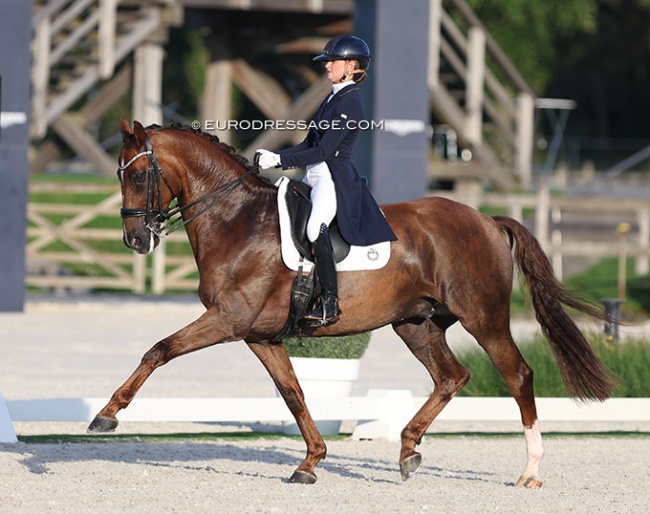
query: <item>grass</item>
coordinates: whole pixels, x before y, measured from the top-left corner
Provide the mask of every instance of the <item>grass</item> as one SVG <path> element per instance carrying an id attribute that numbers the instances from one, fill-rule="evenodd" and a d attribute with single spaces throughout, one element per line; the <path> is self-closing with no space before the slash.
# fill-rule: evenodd
<path id="1" fill-rule="evenodd" d="M 602 334 L 590 334 L 588 338 L 597 355 L 619 380 L 619 384 L 614 392 L 613 397 L 650 397 L 650 383 L 647 379 L 647 371 L 650 367 L 650 344 L 645 340 L 630 340 L 620 344 L 610 341 Z M 544 338 L 540 337 L 531 343 L 521 345 L 520 350 L 524 358 L 534 371 L 535 394 L 539 397 L 567 397 L 552 351 Z M 473 348 L 459 353 L 459 359 L 471 373 L 472 378 L 461 392 L 460 396 L 487 396 L 506 397 L 511 396 L 505 382 L 483 350 Z"/>
<path id="2" fill-rule="evenodd" d="M 603 298 L 616 298 L 618 294 L 618 258 L 607 258 L 602 260 L 582 273 L 568 278 L 562 282 L 569 289 L 585 299 L 600 304 Z M 650 311 L 650 275 L 636 276 L 634 272 L 634 259 L 629 258 L 626 263 L 627 267 L 626 292 L 626 300 L 622 310 L 622 320 L 631 320 L 641 317 L 646 317 Z M 522 287 L 518 287 L 513 290 L 511 302 L 511 313 L 516 314 L 532 314 L 532 307 L 530 303 L 527 290 Z"/>
<path id="3" fill-rule="evenodd" d="M 73 443 L 98 443 L 131 442 L 148 442 L 152 443 L 165 442 L 205 441 L 226 440 L 235 440 L 242 441 L 263 439 L 268 440 L 275 440 L 287 438 L 294 439 L 303 439 L 300 435 L 289 435 L 279 432 L 257 432 L 237 431 L 235 432 L 188 432 L 153 434 L 121 434 L 99 435 L 52 434 L 23 436 L 16 436 L 20 441 L 25 443 L 48 444 Z M 349 437 L 343 434 L 335 436 L 323 436 L 327 440 L 341 440 Z"/>
<path id="4" fill-rule="evenodd" d="M 17 436 L 19 441 L 28 444 L 58 444 L 127 443 L 184 443 L 190 441 L 200 442 L 223 441 L 244 441 L 293 439 L 302 440 L 302 436 L 279 433 L 257 432 L 201 432 L 197 433 L 136 434 L 116 434 L 100 436 L 60 434 L 21 436 Z M 565 438 L 569 437 L 578 438 L 586 437 L 603 438 L 644 438 L 649 437 L 650 433 L 637 431 L 569 432 L 555 432 L 551 431 L 543 433 L 545 438 L 561 437 Z M 428 432 L 425 437 L 440 439 L 460 437 L 501 438 L 506 437 L 521 438 L 521 432 L 482 432 L 469 431 L 465 432 Z M 322 436 L 327 441 L 340 441 L 349 439 L 350 434 L 340 434 L 336 436 Z"/>

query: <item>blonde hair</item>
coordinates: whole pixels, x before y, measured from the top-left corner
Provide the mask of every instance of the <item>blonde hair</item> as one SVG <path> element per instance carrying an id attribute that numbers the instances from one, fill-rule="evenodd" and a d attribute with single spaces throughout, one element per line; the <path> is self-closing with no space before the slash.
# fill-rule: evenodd
<path id="1" fill-rule="evenodd" d="M 362 82 L 366 79 L 367 75 L 366 71 L 361 69 L 360 70 L 360 65 L 359 61 L 355 59 L 351 61 L 354 62 L 355 68 L 351 73 L 352 75 L 352 80 L 354 80 L 354 82 L 358 84 Z"/>

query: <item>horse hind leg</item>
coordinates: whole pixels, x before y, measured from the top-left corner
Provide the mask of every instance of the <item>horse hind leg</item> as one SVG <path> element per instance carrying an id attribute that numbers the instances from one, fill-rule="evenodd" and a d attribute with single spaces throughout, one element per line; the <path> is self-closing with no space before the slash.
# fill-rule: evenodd
<path id="1" fill-rule="evenodd" d="M 541 487 L 543 483 L 539 476 L 539 470 L 544 454 L 544 447 L 541 433 L 538 423 L 533 384 L 533 372 L 524 359 L 514 342 L 507 324 L 500 325 L 493 317 L 491 321 L 480 326 L 465 326 L 487 353 L 489 357 L 506 382 L 512 395 L 519 406 L 526 441 L 527 455 L 526 467 L 515 485 L 531 489 L 535 489 Z"/>
<path id="2" fill-rule="evenodd" d="M 454 396 L 460 391 L 470 378 L 469 372 L 457 359 L 447 344 L 445 337 L 446 323 L 439 326 L 429 319 L 422 319 L 416 321 L 404 322 L 392 324 L 395 332 L 400 336 L 417 359 L 425 366 L 433 380 L 435 386 L 433 393 L 403 430 L 401 434 L 400 470 L 403 481 L 409 479 L 417 470 L 421 463 L 421 455 L 414 449 L 421 441 L 423 436 L 433 421 Z"/>

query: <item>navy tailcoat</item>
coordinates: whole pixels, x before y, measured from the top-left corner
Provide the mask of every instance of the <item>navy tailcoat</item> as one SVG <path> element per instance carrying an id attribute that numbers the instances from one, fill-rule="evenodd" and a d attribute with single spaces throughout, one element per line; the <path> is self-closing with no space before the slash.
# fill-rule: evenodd
<path id="1" fill-rule="evenodd" d="M 384 241 L 397 239 L 372 195 L 365 180 L 358 174 L 351 160 L 352 149 L 358 134 L 360 122 L 365 120 L 359 87 L 355 83 L 342 89 L 327 102 L 327 97 L 318 109 L 307 136 L 304 141 L 290 148 L 278 151 L 283 169 L 302 167 L 324 161 L 329 167 L 335 187 L 337 200 L 337 218 L 341 234 L 352 245 L 367 246 Z"/>

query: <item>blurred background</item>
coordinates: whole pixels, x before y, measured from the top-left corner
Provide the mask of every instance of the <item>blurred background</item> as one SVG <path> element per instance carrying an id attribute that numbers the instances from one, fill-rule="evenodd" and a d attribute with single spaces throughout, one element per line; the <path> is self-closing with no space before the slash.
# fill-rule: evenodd
<path id="1" fill-rule="evenodd" d="M 523 221 L 543 244 L 559 277 L 597 299 L 623 299 L 629 316 L 644 316 L 649 306 L 650 214 L 650 32 L 650 0 L 418 0 L 413 2 L 352 0 L 35 0 L 30 10 L 29 83 L 28 170 L 20 171 L 28 187 L 24 243 L 15 237 L 8 246 L 24 257 L 24 284 L 30 294 L 90 294 L 118 291 L 154 295 L 195 291 L 197 280 L 193 260 L 182 233 L 172 236 L 151 257 L 136 256 L 122 246 L 116 158 L 121 146 L 117 120 L 121 116 L 148 124 L 190 124 L 212 132 L 250 159 L 256 148 L 277 149 L 301 141 L 305 132 L 245 128 L 212 130 L 225 120 L 309 120 L 330 88 L 318 64 L 310 61 L 333 35 L 356 32 L 369 42 L 373 52 L 369 81 L 362 85 L 368 118 L 389 121 L 389 127 L 366 135 L 357 151 L 360 171 L 369 178 L 380 201 L 387 202 L 434 194 L 450 197 L 492 214 L 507 214 Z M 400 199 L 383 192 L 399 182 L 407 183 Z M 390 157 L 400 154 L 411 160 L 404 171 Z M 384 155 L 391 168 L 383 172 L 374 157 Z M 12 118 L 3 104 L 3 131 Z M 7 59 L 12 48 L 3 44 L 0 55 Z M 1 0 L 0 9 L 9 9 L 12 0 Z M 5 72 L 1 84 L 11 80 Z"/>

